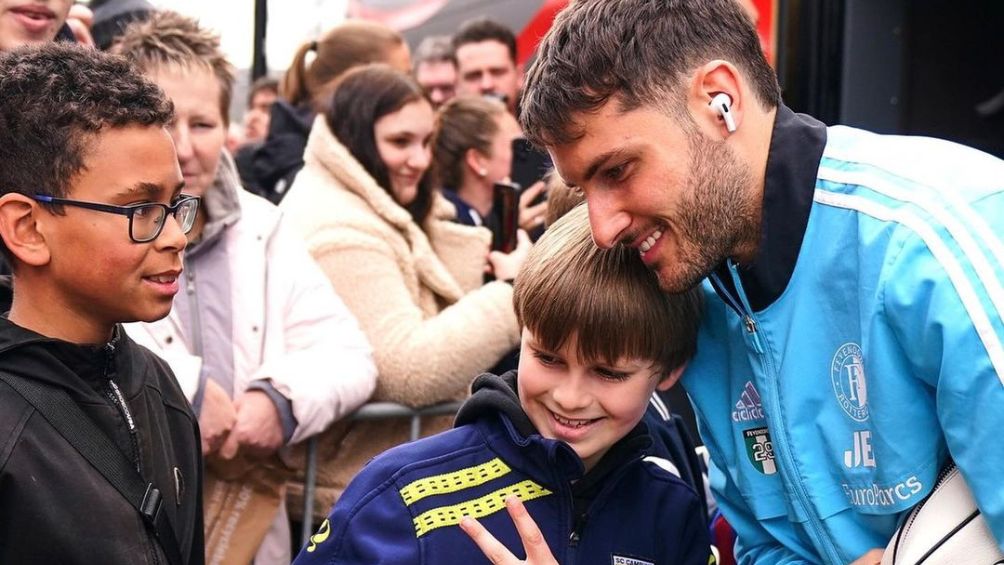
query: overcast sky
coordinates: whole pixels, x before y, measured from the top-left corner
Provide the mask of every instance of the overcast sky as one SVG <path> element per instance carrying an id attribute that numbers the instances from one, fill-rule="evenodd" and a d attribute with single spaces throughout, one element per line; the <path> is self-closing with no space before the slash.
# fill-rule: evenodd
<path id="1" fill-rule="evenodd" d="M 269 24 L 267 31 L 267 57 L 270 70 L 281 71 L 287 67 L 295 51 L 303 41 L 314 39 L 323 31 L 343 21 L 349 0 L 268 0 Z M 150 0 L 155 6 L 170 9 L 199 18 L 203 24 L 220 32 L 222 37 L 222 47 L 233 64 L 239 68 L 250 68 L 253 45 L 254 0 Z"/>

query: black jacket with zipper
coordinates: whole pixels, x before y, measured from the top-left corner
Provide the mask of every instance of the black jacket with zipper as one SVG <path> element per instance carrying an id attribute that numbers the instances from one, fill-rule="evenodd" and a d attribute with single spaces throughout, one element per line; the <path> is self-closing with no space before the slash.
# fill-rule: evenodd
<path id="1" fill-rule="evenodd" d="M 201 498 L 202 464 L 197 421 L 167 365 L 116 328 L 113 340 L 106 345 L 82 346 L 39 335 L 0 317 L 0 370 L 54 389 L 62 389 L 139 469 L 144 480 L 153 482 L 163 495 L 163 507 L 174 530 L 186 565 L 204 563 L 203 523 Z M 19 393 L 0 379 L 0 564 L 79 564 L 168 564 L 164 552 L 136 509 L 53 428 Z"/>

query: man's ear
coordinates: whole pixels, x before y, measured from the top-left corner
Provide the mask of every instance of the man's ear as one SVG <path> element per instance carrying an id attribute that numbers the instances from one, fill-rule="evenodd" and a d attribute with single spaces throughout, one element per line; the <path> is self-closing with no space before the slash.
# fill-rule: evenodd
<path id="1" fill-rule="evenodd" d="M 688 103 L 696 121 L 707 131 L 716 131 L 724 138 L 731 133 L 726 127 L 726 122 L 716 107 L 709 104 L 716 95 L 723 94 L 728 95 L 730 115 L 737 129 L 741 129 L 744 107 L 743 90 L 741 86 L 742 78 L 738 70 L 732 63 L 722 60 L 712 60 L 697 68 L 693 75 L 689 93 Z"/>
<path id="2" fill-rule="evenodd" d="M 685 369 L 686 369 L 687 363 L 684 364 L 667 374 L 657 385 L 657 390 L 664 391 L 668 390 L 677 383 Z"/>
<path id="3" fill-rule="evenodd" d="M 39 204 L 27 196 L 17 193 L 8 193 L 0 197 L 0 235 L 9 250 L 20 262 L 33 266 L 42 266 L 48 263 L 51 258 L 49 248 L 38 222 L 39 214 L 43 212 Z"/>

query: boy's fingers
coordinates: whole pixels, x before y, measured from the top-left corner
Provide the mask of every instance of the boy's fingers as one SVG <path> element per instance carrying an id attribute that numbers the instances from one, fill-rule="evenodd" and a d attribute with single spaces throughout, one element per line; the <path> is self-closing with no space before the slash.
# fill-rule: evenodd
<path id="1" fill-rule="evenodd" d="M 461 528 L 474 542 L 491 563 L 497 565 L 505 565 L 518 563 L 516 557 L 510 552 L 475 519 L 470 517 L 464 517 L 459 524 Z"/>
<path id="2" fill-rule="evenodd" d="M 557 564 L 539 528 L 528 512 L 520 499 L 516 496 L 511 496 L 506 499 L 506 506 L 519 534 L 528 558 L 526 563 L 535 565 L 552 564 Z"/>

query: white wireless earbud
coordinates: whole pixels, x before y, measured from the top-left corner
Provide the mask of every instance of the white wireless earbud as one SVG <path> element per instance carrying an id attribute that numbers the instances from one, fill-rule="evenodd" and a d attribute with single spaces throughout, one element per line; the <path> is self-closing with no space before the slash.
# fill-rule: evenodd
<path id="1" fill-rule="evenodd" d="M 737 129 L 735 121 L 731 112 L 731 105 L 732 101 L 730 96 L 725 93 L 717 93 L 708 104 L 712 107 L 719 113 L 724 121 L 726 128 L 729 133 L 734 133 Z"/>

